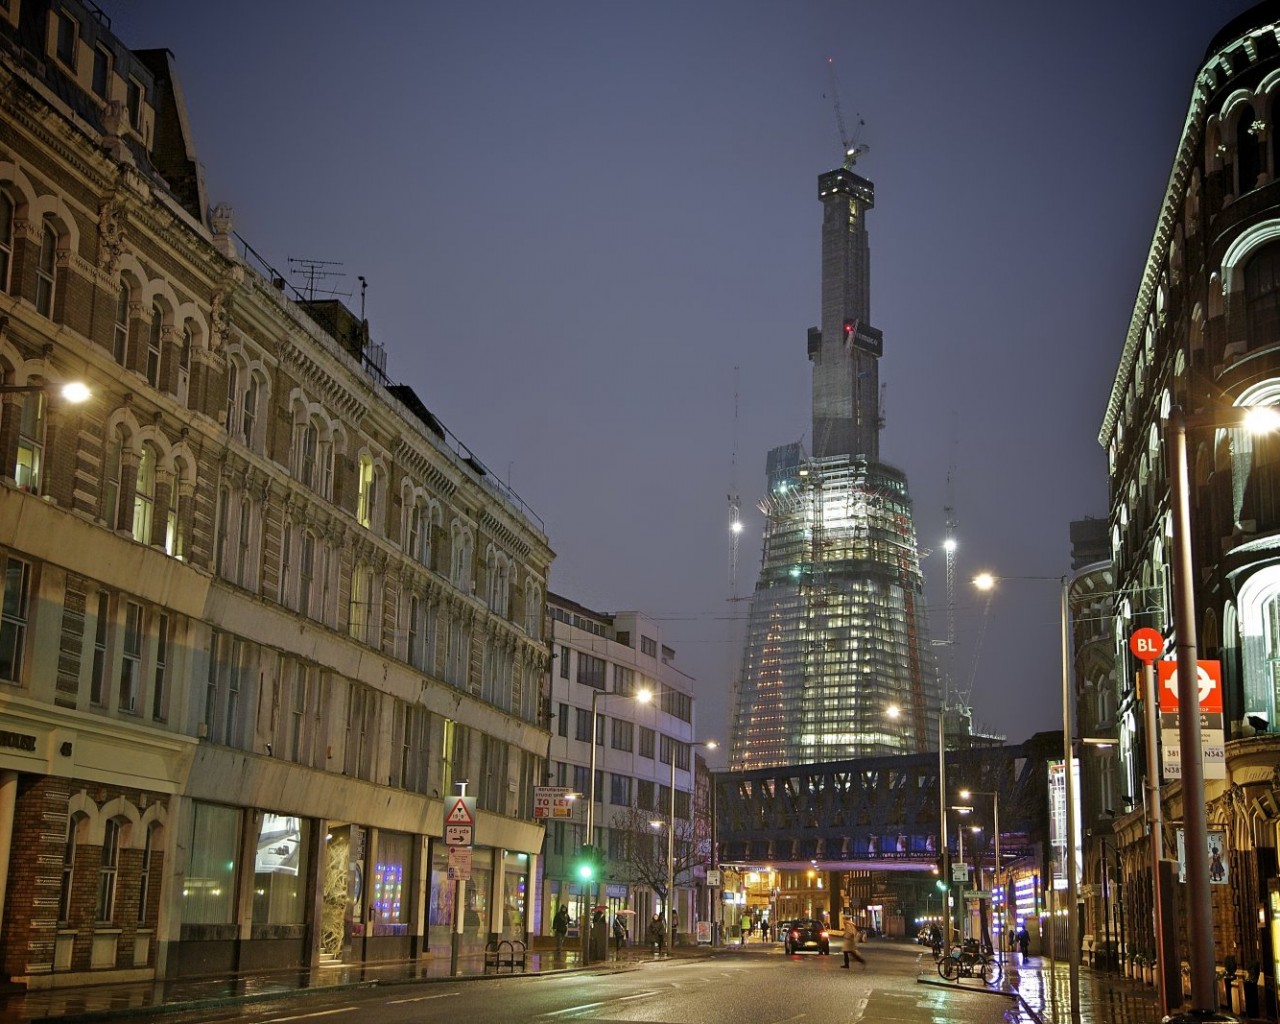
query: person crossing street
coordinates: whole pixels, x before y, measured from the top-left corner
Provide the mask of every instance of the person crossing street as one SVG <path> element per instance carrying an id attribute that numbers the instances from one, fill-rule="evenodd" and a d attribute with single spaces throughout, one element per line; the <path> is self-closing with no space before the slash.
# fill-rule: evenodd
<path id="1" fill-rule="evenodd" d="M 849 961 L 851 957 L 866 967 L 866 961 L 857 948 L 861 941 L 861 932 L 853 916 L 846 917 L 843 933 L 843 959 L 842 968 L 849 969 Z"/>

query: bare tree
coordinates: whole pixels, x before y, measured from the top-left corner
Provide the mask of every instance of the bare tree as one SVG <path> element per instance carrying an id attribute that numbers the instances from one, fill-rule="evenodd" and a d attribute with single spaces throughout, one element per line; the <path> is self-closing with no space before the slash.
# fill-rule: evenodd
<path id="1" fill-rule="evenodd" d="M 613 858 L 612 864 L 617 880 L 651 888 L 658 894 L 664 905 L 668 905 L 667 880 L 667 820 L 665 814 L 655 818 L 655 813 L 632 806 L 615 816 L 612 827 L 626 836 L 622 858 Z M 677 886 L 689 883 L 689 874 L 694 867 L 708 863 L 709 835 L 704 823 L 676 818 L 674 844 L 674 879 Z M 660 827 L 654 827 L 654 820 L 661 821 Z"/>

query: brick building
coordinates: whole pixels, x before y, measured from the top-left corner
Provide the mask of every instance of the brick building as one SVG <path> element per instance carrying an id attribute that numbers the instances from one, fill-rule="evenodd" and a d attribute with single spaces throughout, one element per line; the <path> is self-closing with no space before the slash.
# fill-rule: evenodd
<path id="1" fill-rule="evenodd" d="M 368 326 L 338 303 L 292 300 L 277 275 L 248 261 L 225 206 L 209 211 L 170 54 L 127 49 L 94 6 L 70 0 L 11 0 L 0 8 L 0 519 L 0 970 L 38 986 L 279 966 L 314 966 L 323 958 L 402 958 L 446 947 L 454 909 L 465 914 L 467 944 L 525 931 L 542 832 L 529 806 L 548 746 L 545 582 L 552 557 L 542 523 L 402 384 L 391 384 Z M 444 808 L 464 780 L 478 803 L 472 878 L 457 909 L 442 837 Z M 73 380 L 89 385 L 89 401 L 72 406 L 53 387 Z"/>

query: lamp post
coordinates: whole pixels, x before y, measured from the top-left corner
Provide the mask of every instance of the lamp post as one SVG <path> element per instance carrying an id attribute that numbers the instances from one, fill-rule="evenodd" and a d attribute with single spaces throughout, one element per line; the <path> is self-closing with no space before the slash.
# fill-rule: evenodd
<path id="1" fill-rule="evenodd" d="M 670 944 L 674 947 L 676 938 L 675 925 L 672 915 L 674 900 L 675 870 L 674 863 L 676 811 L 676 751 L 677 741 L 672 737 L 670 742 L 669 816 L 668 821 L 666 894 L 664 910 L 667 927 L 670 933 Z M 718 741 L 689 742 L 690 758 L 689 771 L 692 777 L 693 771 L 692 750 L 696 747 L 703 747 L 710 750 L 718 748 Z M 690 805 L 692 810 L 692 793 Z"/>
<path id="2" fill-rule="evenodd" d="M 586 814 L 586 834 L 584 845 L 594 847 L 594 816 L 596 797 L 596 775 L 598 724 L 598 703 L 600 699 L 617 696 L 630 697 L 643 704 L 652 701 L 652 691 L 643 688 L 633 693 L 617 691 L 606 692 L 592 689 L 588 796 Z M 590 962 L 591 896 L 592 886 L 603 884 L 599 878 L 587 884 L 588 905 L 580 916 L 580 929 L 582 933 L 584 963 Z"/>
<path id="3" fill-rule="evenodd" d="M 974 578 L 973 583 L 979 590 L 991 590 L 998 581 L 1011 580 L 1057 581 L 1060 586 L 1061 680 L 1063 719 L 1063 737 L 1065 780 L 1066 830 L 1065 872 L 1067 877 L 1067 921 L 1068 937 L 1067 948 L 1070 1012 L 1073 1020 L 1078 1020 L 1080 1015 L 1079 976 L 1079 951 L 1076 867 L 1076 801 L 1073 760 L 1073 703 L 1071 699 L 1071 668 L 1069 638 L 1070 615 L 1069 596 L 1072 576 L 1000 576 L 984 573 Z"/>
<path id="4" fill-rule="evenodd" d="M 63 384 L 42 383 L 18 385 L 10 384 L 0 385 L 0 395 L 7 394 L 56 393 L 65 401 L 72 404 L 78 404 L 88 400 L 91 396 L 91 390 L 82 382 L 74 381 Z"/>
<path id="5" fill-rule="evenodd" d="M 1172 589 L 1179 709 L 1179 736 L 1185 853 L 1187 916 L 1192 1015 L 1213 1013 L 1215 1006 L 1215 963 L 1212 928 L 1212 903 L 1208 867 L 1208 845 L 1197 671 L 1197 636 L 1190 526 L 1190 506 L 1186 431 L 1198 428 L 1241 428 L 1260 434 L 1277 428 L 1277 411 L 1269 406 L 1239 407 L 1187 415 L 1179 405 L 1170 410 L 1165 426 L 1172 519 Z M 1172 1020 L 1196 1019 L 1190 1015 L 1180 1015 Z M 1218 1020 L 1233 1020 L 1219 1015 Z"/>
<path id="6" fill-rule="evenodd" d="M 964 799 L 970 799 L 973 795 L 990 796 L 993 800 L 993 819 L 995 868 L 993 874 L 993 909 L 994 907 L 994 890 L 999 881 L 999 876 L 1002 864 L 1000 846 L 999 803 L 998 791 L 976 791 L 962 788 L 959 795 Z M 1008 915 L 1009 897 L 1008 888 L 1006 884 L 1002 918 L 1000 940 L 997 946 L 997 956 L 999 961 L 1003 966 L 1003 949 L 1008 933 Z"/>
<path id="7" fill-rule="evenodd" d="M 949 849 L 947 810 L 947 791 L 945 753 L 946 749 L 945 738 L 946 696 L 944 692 L 938 715 L 938 770 L 940 865 L 942 876 L 940 880 L 945 886 L 945 897 L 942 901 L 942 916 L 946 923 L 943 940 L 944 950 L 949 950 L 951 946 L 950 935 L 952 927 L 952 877 L 952 872 Z M 889 718 L 895 720 L 901 716 L 901 708 L 894 703 L 885 710 Z M 959 915 L 958 905 L 955 914 Z"/>

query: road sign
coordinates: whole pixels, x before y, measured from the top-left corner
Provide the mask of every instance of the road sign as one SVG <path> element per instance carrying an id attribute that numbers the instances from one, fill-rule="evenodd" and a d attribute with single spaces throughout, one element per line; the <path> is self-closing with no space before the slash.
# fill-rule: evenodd
<path id="1" fill-rule="evenodd" d="M 475 802 L 473 798 L 457 797 L 444 819 L 446 824 L 469 825 L 474 825 Z"/>
<path id="2" fill-rule="evenodd" d="M 967 900 L 991 900 L 991 892 L 986 890 L 963 890 L 962 897 Z"/>
<path id="3" fill-rule="evenodd" d="M 969 879 L 969 866 L 963 862 L 956 861 L 952 863 L 952 882 L 967 882 Z"/>
<path id="4" fill-rule="evenodd" d="M 721 873 L 719 869 L 708 869 L 706 872 L 706 884 L 713 887 L 721 885 Z"/>
<path id="5" fill-rule="evenodd" d="M 565 787 L 534 786 L 534 819 L 570 819 L 572 815 L 572 802 L 569 797 L 571 790 Z"/>
<path id="6" fill-rule="evenodd" d="M 1158 660 L 1163 649 L 1164 642 L 1162 634 L 1158 630 L 1148 627 L 1144 627 L 1134 631 L 1129 642 L 1131 652 L 1140 660 L 1148 663 Z"/>
<path id="7" fill-rule="evenodd" d="M 470 847 L 455 846 L 449 849 L 448 870 L 447 876 L 450 881 L 462 880 L 467 881 L 471 880 L 472 860 L 472 851 Z"/>
<path id="8" fill-rule="evenodd" d="M 474 827 L 470 825 L 463 825 L 445 824 L 444 829 L 444 838 L 446 846 L 455 847 L 469 846 L 473 845 Z"/>
<path id="9" fill-rule="evenodd" d="M 1225 739 L 1220 662 L 1215 660 L 1197 661 L 1198 698 L 1201 721 L 1201 752 L 1203 760 L 1203 778 L 1208 779 L 1225 779 Z M 1180 707 L 1177 694 L 1177 660 L 1168 659 L 1158 662 L 1162 761 L 1163 776 L 1167 779 L 1181 778 Z"/>

